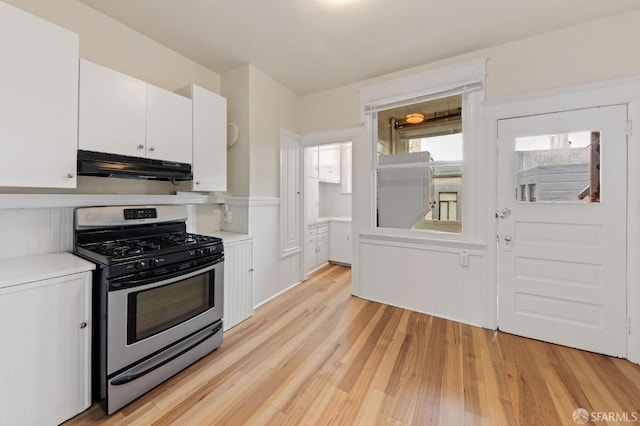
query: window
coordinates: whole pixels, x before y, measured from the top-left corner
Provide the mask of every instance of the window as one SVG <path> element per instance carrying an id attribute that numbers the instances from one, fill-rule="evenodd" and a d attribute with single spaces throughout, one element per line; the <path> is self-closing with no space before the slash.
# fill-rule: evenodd
<path id="1" fill-rule="evenodd" d="M 486 57 L 429 70 L 360 88 L 360 99 L 371 145 L 371 172 L 369 185 L 358 186 L 367 192 L 366 199 L 370 200 L 371 214 L 362 214 L 361 219 L 370 224 L 373 233 L 423 237 L 447 240 L 461 240 L 478 241 L 485 237 L 486 229 L 482 229 L 480 219 L 487 201 L 487 190 L 483 178 L 486 174 L 487 152 L 481 141 L 484 133 L 484 125 L 478 114 L 479 103 L 483 101 Z M 357 167 L 364 167 L 364 155 L 353 158 Z"/>
<path id="2" fill-rule="evenodd" d="M 437 231 L 453 233 L 462 233 L 463 148 L 462 119 L 462 94 L 381 110 L 377 114 L 377 143 L 378 165 L 376 173 L 377 202 L 376 213 L 377 227 Z M 412 120 L 412 114 L 417 118 Z"/>
<path id="3" fill-rule="evenodd" d="M 521 137 L 516 139 L 516 200 L 522 202 L 587 203 L 600 203 L 600 132 L 594 131 L 579 132 L 537 136 Z"/>

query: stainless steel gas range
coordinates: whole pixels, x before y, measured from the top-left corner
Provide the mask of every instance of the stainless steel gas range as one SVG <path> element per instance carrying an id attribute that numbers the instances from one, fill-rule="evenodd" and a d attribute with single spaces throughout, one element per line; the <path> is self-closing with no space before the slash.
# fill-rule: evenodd
<path id="1" fill-rule="evenodd" d="M 217 348 L 222 344 L 223 297 L 223 267 L 224 256 L 222 240 L 214 237 L 186 233 L 186 207 L 174 205 L 160 206 L 92 207 L 75 209 L 75 254 L 97 263 L 93 286 L 93 397 L 110 414 Z"/>

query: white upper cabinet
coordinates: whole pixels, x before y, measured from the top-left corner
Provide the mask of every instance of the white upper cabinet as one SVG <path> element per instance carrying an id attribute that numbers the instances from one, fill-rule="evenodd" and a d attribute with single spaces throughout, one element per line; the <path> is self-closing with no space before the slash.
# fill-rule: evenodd
<path id="1" fill-rule="evenodd" d="M 113 70 L 81 59 L 80 64 L 79 143 L 78 149 L 169 161 L 192 164 L 192 105 L 190 99 Z"/>
<path id="2" fill-rule="evenodd" d="M 341 162 L 340 159 L 341 155 L 340 150 L 340 144 L 332 144 L 328 145 L 323 145 L 319 146 L 319 178 L 321 182 L 340 183 L 340 166 Z"/>
<path id="3" fill-rule="evenodd" d="M 193 157 L 192 170 L 193 174 L 192 191 L 227 191 L 227 152 L 226 148 L 227 115 L 226 98 L 220 96 L 201 87 L 192 84 L 180 90 L 179 93 L 190 97 L 192 101 L 193 113 Z"/>
<path id="4" fill-rule="evenodd" d="M 0 55 L 2 62 L 0 69 L 0 142 L 3 148 L 3 154 L 0 158 L 0 186 L 74 188 L 76 184 L 76 176 L 79 40 L 78 35 L 0 1 Z"/>
<path id="5" fill-rule="evenodd" d="M 141 157 L 145 157 L 146 139 L 145 111 L 146 105 L 145 96 L 147 83 L 99 65 L 81 59 L 80 64 L 80 79 L 78 149 Z"/>
<path id="6" fill-rule="evenodd" d="M 318 178 L 319 169 L 318 146 L 310 146 L 304 148 L 305 156 L 305 176 L 312 178 Z"/>
<path id="7" fill-rule="evenodd" d="M 192 103 L 190 99 L 147 83 L 146 88 L 146 157 L 148 158 L 181 162 L 182 163 L 192 163 Z"/>

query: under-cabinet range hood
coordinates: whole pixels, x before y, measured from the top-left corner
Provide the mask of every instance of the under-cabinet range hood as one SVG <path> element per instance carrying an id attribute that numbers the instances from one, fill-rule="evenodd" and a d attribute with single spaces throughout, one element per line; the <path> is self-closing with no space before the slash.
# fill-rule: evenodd
<path id="1" fill-rule="evenodd" d="M 193 178 L 190 164 L 128 156 L 81 150 L 78 150 L 77 173 L 80 176 L 92 176 L 171 181 L 183 181 L 192 180 Z"/>

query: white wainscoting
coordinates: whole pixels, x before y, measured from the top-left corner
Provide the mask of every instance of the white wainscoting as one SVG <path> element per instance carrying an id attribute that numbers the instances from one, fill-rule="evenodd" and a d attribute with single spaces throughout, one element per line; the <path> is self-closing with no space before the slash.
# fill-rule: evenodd
<path id="1" fill-rule="evenodd" d="M 36 209 L 0 209 L 0 259 L 66 251 L 73 251 L 73 208 L 38 208 Z"/>
<path id="2" fill-rule="evenodd" d="M 302 266 L 300 253 L 280 259 L 280 202 L 278 198 L 249 199 L 249 234 L 254 237 L 254 272 L 253 276 L 254 288 L 254 308 L 262 304 L 302 281 Z"/>
<path id="3" fill-rule="evenodd" d="M 371 300 L 469 324 L 480 326 L 487 326 L 488 318 L 486 295 L 487 264 L 485 250 L 470 250 L 458 248 L 417 244 L 410 245 L 391 241 L 368 240 L 362 235 L 359 250 L 360 297 Z M 469 256 L 469 266 L 459 265 L 461 251 L 465 251 Z"/>

